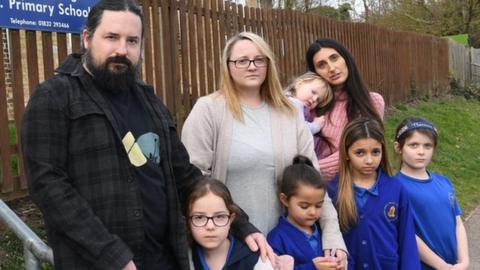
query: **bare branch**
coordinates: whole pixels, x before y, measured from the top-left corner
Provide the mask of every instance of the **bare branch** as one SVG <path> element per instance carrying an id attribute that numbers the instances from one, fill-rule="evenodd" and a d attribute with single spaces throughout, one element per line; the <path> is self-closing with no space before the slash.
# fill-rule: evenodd
<path id="1" fill-rule="evenodd" d="M 422 23 L 430 25 L 433 25 L 434 23 L 433 21 L 429 21 L 419 18 L 417 18 L 405 12 L 400 14 L 416 22 Z"/>

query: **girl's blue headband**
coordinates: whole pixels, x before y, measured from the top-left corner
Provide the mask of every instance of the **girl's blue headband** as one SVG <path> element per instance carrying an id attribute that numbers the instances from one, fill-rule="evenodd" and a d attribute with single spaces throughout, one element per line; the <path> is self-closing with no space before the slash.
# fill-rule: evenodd
<path id="1" fill-rule="evenodd" d="M 426 120 L 419 120 L 417 121 L 409 122 L 406 124 L 401 128 L 399 130 L 397 134 L 396 139 L 398 139 L 406 132 L 411 130 L 420 129 L 427 129 L 433 131 L 434 135 L 437 136 L 438 136 L 438 132 L 435 126 L 430 122 Z"/>

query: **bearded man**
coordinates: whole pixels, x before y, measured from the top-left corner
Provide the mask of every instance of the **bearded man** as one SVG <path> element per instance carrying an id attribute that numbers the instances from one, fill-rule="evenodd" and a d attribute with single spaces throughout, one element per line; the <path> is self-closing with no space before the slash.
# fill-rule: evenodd
<path id="1" fill-rule="evenodd" d="M 43 213 L 49 242 L 53 249 L 55 269 L 189 269 L 188 249 L 185 220 L 181 213 L 180 196 L 201 173 L 197 168 L 190 164 L 188 154 L 178 137 L 176 128 L 166 108 L 155 95 L 152 87 L 143 83 L 137 76 L 140 65 L 143 36 L 143 14 L 133 0 L 101 0 L 91 9 L 83 34 L 83 53 L 69 55 L 65 62 L 56 70 L 57 74 L 39 85 L 30 99 L 23 118 L 22 135 L 22 151 L 31 197 Z M 263 237 L 249 222 L 244 215 L 236 224 L 236 235 L 247 242 L 252 249 L 260 248 L 261 253 L 273 256 Z"/>

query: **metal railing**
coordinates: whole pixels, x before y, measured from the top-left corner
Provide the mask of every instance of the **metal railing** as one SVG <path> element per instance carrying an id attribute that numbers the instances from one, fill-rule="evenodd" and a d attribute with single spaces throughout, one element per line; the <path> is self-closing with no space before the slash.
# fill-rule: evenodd
<path id="1" fill-rule="evenodd" d="M 25 269 L 30 270 L 36 270 L 41 269 L 41 261 L 45 261 L 53 265 L 53 254 L 52 249 L 41 240 L 0 198 L 0 218 L 15 234 L 23 243 L 24 251 Z"/>

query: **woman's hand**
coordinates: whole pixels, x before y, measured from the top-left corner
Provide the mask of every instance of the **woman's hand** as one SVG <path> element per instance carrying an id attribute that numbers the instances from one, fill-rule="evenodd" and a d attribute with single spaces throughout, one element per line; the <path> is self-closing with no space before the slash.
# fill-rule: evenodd
<path id="1" fill-rule="evenodd" d="M 245 242 L 252 252 L 260 251 L 260 255 L 263 262 L 265 262 L 267 258 L 267 256 L 273 266 L 274 265 L 275 265 L 276 256 L 269 244 L 267 243 L 266 239 L 263 234 L 262 234 L 258 232 L 250 234 L 245 238 Z"/>

